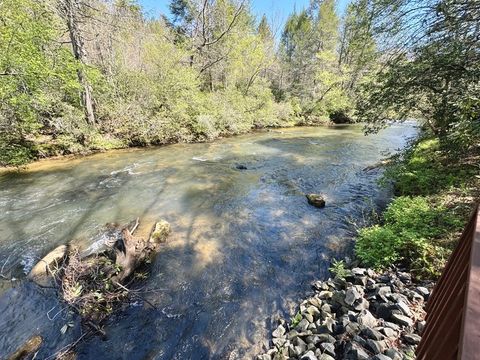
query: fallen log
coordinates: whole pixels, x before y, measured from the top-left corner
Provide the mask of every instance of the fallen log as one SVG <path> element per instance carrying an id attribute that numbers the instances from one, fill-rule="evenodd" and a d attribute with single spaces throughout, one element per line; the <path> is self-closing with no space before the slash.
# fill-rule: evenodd
<path id="1" fill-rule="evenodd" d="M 42 286 L 49 286 L 56 270 L 61 267 L 67 256 L 68 248 L 66 245 L 60 245 L 50 252 L 37 263 L 32 269 L 26 277 L 31 280 Z"/>
<path id="2" fill-rule="evenodd" d="M 364 168 L 363 171 L 366 172 L 380 168 L 388 165 L 392 163 L 393 161 L 390 157 L 389 159 L 385 159 L 378 162 L 372 165 L 370 165 Z"/>

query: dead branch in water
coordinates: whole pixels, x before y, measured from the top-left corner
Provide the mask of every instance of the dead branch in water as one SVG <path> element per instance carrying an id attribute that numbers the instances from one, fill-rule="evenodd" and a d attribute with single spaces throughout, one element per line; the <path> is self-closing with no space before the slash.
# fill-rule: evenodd
<path id="1" fill-rule="evenodd" d="M 131 230 L 130 231 L 131 234 L 133 235 L 133 234 L 137 228 L 139 224 L 139 218 L 137 218 L 135 223 Z"/>
<path id="2" fill-rule="evenodd" d="M 143 239 L 132 235 L 141 223 L 138 217 L 133 224 L 125 226 L 115 240 L 106 251 L 86 257 L 82 257 L 78 249 L 69 249 L 65 254 L 63 262 L 52 262 L 47 268 L 47 272 L 54 280 L 63 300 L 81 316 L 84 323 L 94 327 L 98 332 L 102 333 L 101 329 L 94 325 L 100 323 L 131 296 L 137 298 L 156 309 L 156 306 L 140 295 L 138 290 L 130 290 L 127 286 L 136 279 L 143 279 L 147 276 L 140 270 L 142 266 L 150 262 L 151 258 L 158 250 L 158 244 L 164 242 L 170 231 L 170 225 L 164 221 L 155 223 L 148 239 Z"/>
<path id="3" fill-rule="evenodd" d="M 93 331 L 88 331 L 84 333 L 78 338 L 78 339 L 73 342 L 69 344 L 68 344 L 55 353 L 46 358 L 45 359 L 45 360 L 49 360 L 67 358 L 67 356 L 78 344 L 82 339 L 91 334 L 93 334 Z"/>

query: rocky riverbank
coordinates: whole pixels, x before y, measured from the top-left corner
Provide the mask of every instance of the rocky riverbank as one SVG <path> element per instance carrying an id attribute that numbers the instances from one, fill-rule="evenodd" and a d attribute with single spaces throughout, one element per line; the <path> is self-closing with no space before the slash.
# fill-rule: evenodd
<path id="1" fill-rule="evenodd" d="M 300 304 L 297 314 L 289 321 L 282 320 L 272 334 L 272 346 L 263 354 L 258 356 L 257 360 L 281 360 L 286 359 L 319 360 L 347 359 L 354 360 L 372 359 L 381 360 L 390 360 L 413 359 L 416 347 L 420 341 L 425 322 L 425 314 L 424 307 L 434 283 L 430 281 L 418 283 L 413 280 L 410 273 L 396 269 L 391 269 L 382 273 L 378 273 L 371 269 L 354 267 L 350 269 L 344 269 L 333 278 L 325 281 L 318 281 L 313 284 L 314 294 Z"/>

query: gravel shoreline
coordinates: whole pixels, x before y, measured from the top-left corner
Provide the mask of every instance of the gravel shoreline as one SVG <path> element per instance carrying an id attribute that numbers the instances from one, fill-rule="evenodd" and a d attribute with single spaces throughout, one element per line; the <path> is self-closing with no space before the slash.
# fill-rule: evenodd
<path id="1" fill-rule="evenodd" d="M 313 360 L 329 360 L 338 359 L 361 360 L 365 359 L 388 360 L 414 359 L 416 348 L 421 339 L 421 334 L 425 324 L 425 304 L 433 287 L 433 281 L 415 282 L 409 272 L 393 268 L 380 274 L 369 268 L 352 267 L 345 270 L 342 276 L 336 276 L 325 281 L 317 281 L 312 284 L 314 295 L 304 300 L 298 307 L 298 311 L 290 321 L 280 320 L 278 327 L 273 331 L 270 348 L 261 355 L 257 356 L 257 360 L 285 360 L 290 359 Z"/>

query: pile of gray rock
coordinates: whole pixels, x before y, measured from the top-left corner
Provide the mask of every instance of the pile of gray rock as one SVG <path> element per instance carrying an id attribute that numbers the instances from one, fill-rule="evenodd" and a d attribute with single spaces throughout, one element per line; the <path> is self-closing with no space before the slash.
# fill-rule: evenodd
<path id="1" fill-rule="evenodd" d="M 413 359 L 416 347 L 420 341 L 425 322 L 424 306 L 433 286 L 432 282 L 414 283 L 409 273 L 393 269 L 380 274 L 370 269 L 356 267 L 345 271 L 344 276 L 313 283 L 314 294 L 300 304 L 299 310 L 289 323 L 282 319 L 272 334 L 272 347 L 265 353 L 258 356 L 258 360 L 268 360 L 299 359 L 304 360 L 363 359 L 390 360 Z"/>

